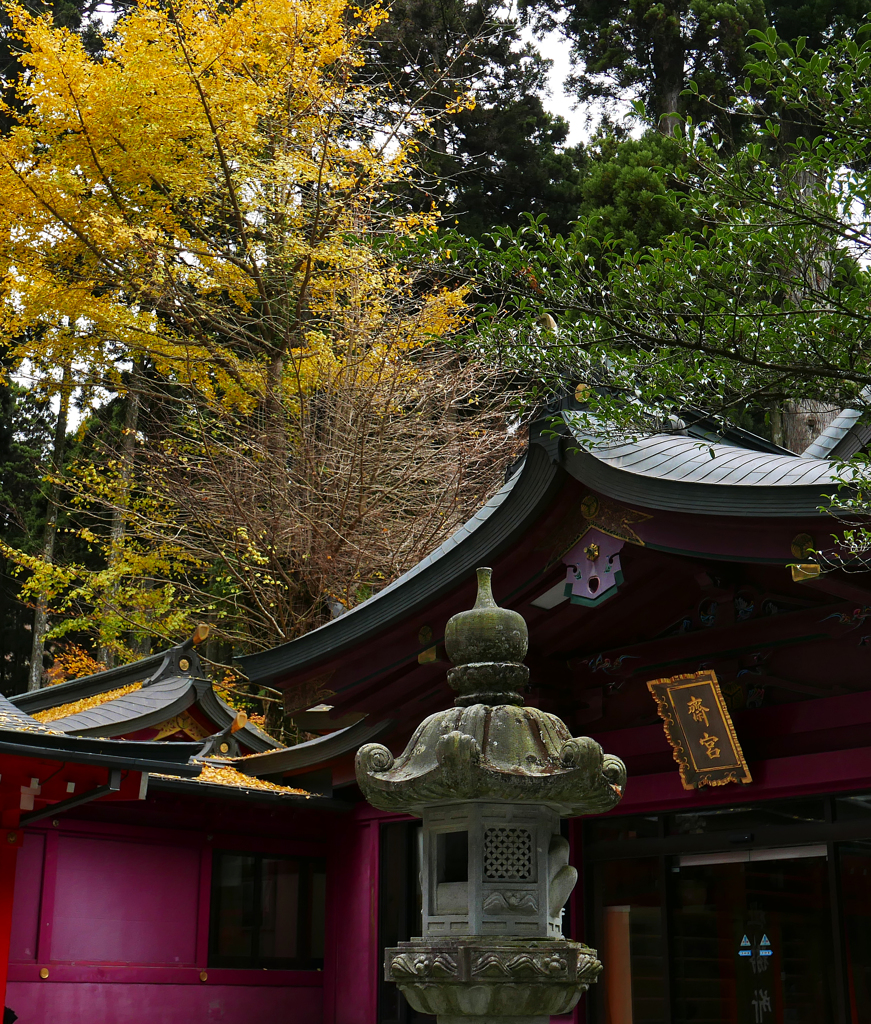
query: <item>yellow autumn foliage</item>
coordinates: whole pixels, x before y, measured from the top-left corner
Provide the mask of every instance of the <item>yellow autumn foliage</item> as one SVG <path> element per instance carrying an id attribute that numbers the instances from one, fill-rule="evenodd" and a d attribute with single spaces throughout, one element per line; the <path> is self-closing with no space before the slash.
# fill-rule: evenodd
<path id="1" fill-rule="evenodd" d="M 337 335 L 337 320 L 358 339 L 381 323 L 403 276 L 371 250 L 372 233 L 421 230 L 383 212 L 385 189 L 408 173 L 412 132 L 424 115 L 388 105 L 361 81 L 359 40 L 387 15 L 379 6 L 350 10 L 343 0 L 250 0 L 231 6 L 193 0 L 143 0 L 116 24 L 99 61 L 87 53 L 79 36 L 13 5 L 9 11 L 29 72 L 19 85 L 20 123 L 0 140 L 0 327 L 6 337 L 25 338 L 17 354 L 44 371 L 71 361 L 92 376 L 117 382 L 119 361 L 142 354 L 166 377 L 183 379 L 213 399 L 248 409 L 262 391 L 269 361 L 290 359 L 292 373 L 282 383 L 304 391 L 317 386 L 324 359 L 332 370 L 345 353 L 323 340 Z M 376 364 L 387 346 L 412 346 L 454 329 L 463 307 L 459 292 L 423 295 L 409 319 L 366 343 Z"/>
<path id="2" fill-rule="evenodd" d="M 77 560 L 59 561 L 0 545 L 1 552 L 20 567 L 23 597 L 48 608 L 53 638 L 90 633 L 103 651 L 131 658 L 130 639 L 179 639 L 197 620 L 213 623 L 213 640 L 252 648 L 297 635 L 365 597 L 421 557 L 471 514 L 515 450 L 493 401 L 476 406 L 481 389 L 473 367 L 436 344 L 467 320 L 465 290 L 421 279 L 392 260 L 381 240 L 432 230 L 438 213 L 396 213 L 392 188 L 412 174 L 420 133 L 440 113 L 408 108 L 367 80 L 361 42 L 387 14 L 379 5 L 358 9 L 341 0 L 141 0 L 115 23 L 98 60 L 70 33 L 14 4 L 6 6 L 28 71 L 19 84 L 13 127 L 0 137 L 0 332 L 13 342 L 12 365 L 27 366 L 45 395 L 59 390 L 58 366 L 84 394 L 127 394 L 127 416 L 120 438 L 89 440 L 86 408 L 79 457 L 63 467 L 64 530 L 77 537 Z"/>

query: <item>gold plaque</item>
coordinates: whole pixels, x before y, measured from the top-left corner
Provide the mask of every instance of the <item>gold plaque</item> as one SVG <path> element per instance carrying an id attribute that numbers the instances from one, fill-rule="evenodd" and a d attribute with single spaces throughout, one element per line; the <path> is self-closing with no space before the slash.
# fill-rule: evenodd
<path id="1" fill-rule="evenodd" d="M 732 782 L 746 784 L 752 780 L 714 671 L 701 672 L 650 681 L 648 687 L 657 703 L 658 711 L 680 772 L 683 787 L 688 790 L 709 786 L 719 786 Z"/>

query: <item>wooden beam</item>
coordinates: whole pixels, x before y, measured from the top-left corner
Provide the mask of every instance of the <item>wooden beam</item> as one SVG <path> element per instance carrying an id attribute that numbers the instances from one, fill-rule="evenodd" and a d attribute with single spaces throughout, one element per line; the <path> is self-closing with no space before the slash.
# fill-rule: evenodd
<path id="1" fill-rule="evenodd" d="M 846 631 L 847 624 L 841 620 L 841 616 L 852 616 L 853 607 L 837 604 L 768 616 L 760 616 L 743 622 L 720 627 L 715 626 L 664 638 L 587 654 L 576 653 L 568 659 L 573 670 L 582 670 L 598 659 L 604 664 L 620 665 L 607 673 L 612 676 L 628 676 L 641 672 L 664 669 L 692 660 L 732 656 L 751 650 L 762 650 L 816 640 L 825 640 Z"/>
<path id="2" fill-rule="evenodd" d="M 871 590 L 861 585 L 856 581 L 839 573 L 831 573 L 803 580 L 800 586 L 859 604 L 866 604 L 871 606 Z"/>

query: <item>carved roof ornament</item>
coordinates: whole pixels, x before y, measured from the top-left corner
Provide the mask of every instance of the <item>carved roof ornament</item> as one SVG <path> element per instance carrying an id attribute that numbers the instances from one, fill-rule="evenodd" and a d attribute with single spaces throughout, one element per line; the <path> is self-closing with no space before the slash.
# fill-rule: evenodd
<path id="1" fill-rule="evenodd" d="M 416 730 L 403 753 L 396 759 L 384 745 L 370 742 L 359 750 L 356 764 L 358 782 L 367 800 L 376 807 L 420 815 L 424 806 L 444 801 L 479 800 L 545 805 L 565 816 L 606 812 L 621 800 L 626 778 L 625 766 L 618 758 L 604 754 L 598 743 L 587 737 L 573 738 L 559 717 L 526 705 L 521 693 L 528 681 L 529 670 L 522 662 L 528 647 L 527 627 L 522 615 L 496 605 L 491 592 L 491 568 L 479 568 L 477 601 L 472 609 L 452 616 L 445 630 L 445 647 L 454 667 L 448 671 L 448 682 L 458 693 L 454 708 L 431 715 Z"/>

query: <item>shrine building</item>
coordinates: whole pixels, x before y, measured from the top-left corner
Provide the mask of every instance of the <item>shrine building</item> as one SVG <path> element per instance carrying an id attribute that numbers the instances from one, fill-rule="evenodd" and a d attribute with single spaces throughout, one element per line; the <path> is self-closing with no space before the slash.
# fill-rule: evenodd
<path id="1" fill-rule="evenodd" d="M 239 660 L 250 681 L 282 691 L 287 709 L 314 739 L 286 748 L 236 716 L 213 692 L 190 644 L 130 666 L 13 699 L 16 706 L 66 737 L 107 737 L 142 744 L 201 743 L 195 778 L 153 770 L 143 799 L 95 801 L 21 825 L 6 1003 L 25 1024 L 246 1022 L 280 1017 L 296 1024 L 409 1024 L 418 1019 L 382 974 L 382 949 L 420 934 L 419 821 L 368 807 L 355 784 L 354 753 L 372 739 L 399 752 L 423 718 L 452 704 L 443 639 L 448 618 L 473 604 L 478 566 L 491 566 L 496 601 L 524 615 L 529 631 L 530 704 L 560 716 L 574 735 L 589 735 L 628 766 L 625 796 L 613 811 L 565 825 L 579 879 L 563 918 L 563 933 L 598 948 L 606 972 L 572 1014 L 578 1024 L 865 1024 L 871 1016 L 871 574 L 837 542 L 850 525 L 828 512 L 839 491 L 834 461 L 855 454 L 869 439 L 852 414 L 844 414 L 800 457 L 747 432 L 707 425 L 610 445 L 581 424 L 568 403 L 555 430 L 550 420 L 533 427 L 526 456 L 482 509 L 429 557 L 369 600 L 293 642 Z M 691 692 L 670 718 L 666 705 L 682 679 L 711 689 Z"/>

